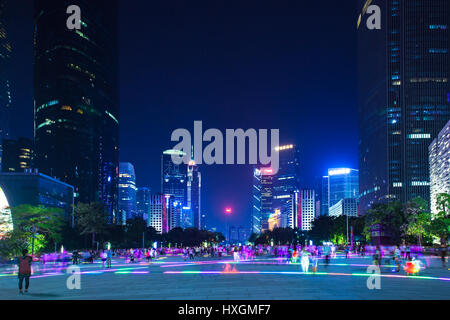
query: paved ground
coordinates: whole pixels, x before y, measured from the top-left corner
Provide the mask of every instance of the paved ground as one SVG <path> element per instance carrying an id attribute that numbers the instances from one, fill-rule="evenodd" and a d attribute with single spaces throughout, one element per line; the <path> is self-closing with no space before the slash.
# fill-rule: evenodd
<path id="1" fill-rule="evenodd" d="M 81 265 L 81 290 L 68 290 L 66 283 L 69 276 L 64 268 L 51 266 L 42 271 L 42 266 L 36 265 L 34 275 L 31 281 L 30 292 L 22 296 L 18 294 L 17 277 L 11 268 L 4 266 L 0 268 L 0 299 L 117 299 L 200 300 L 209 299 L 226 300 L 243 299 L 247 300 L 296 299 L 444 299 L 450 299 L 450 270 L 442 267 L 439 259 L 433 258 L 421 259 L 427 267 L 417 276 L 406 276 L 405 272 L 393 273 L 390 266 L 381 267 L 381 290 L 368 290 L 367 285 L 367 268 L 371 262 L 370 258 L 353 257 L 349 259 L 338 256 L 327 267 L 321 260 L 316 274 L 303 274 L 299 264 L 286 264 L 270 257 L 263 257 L 252 261 L 235 263 L 229 258 L 218 259 L 202 258 L 192 262 L 184 260 L 180 257 L 161 258 L 150 265 L 146 263 L 125 264 L 123 260 L 114 260 L 112 269 L 103 269 L 100 263 Z"/>

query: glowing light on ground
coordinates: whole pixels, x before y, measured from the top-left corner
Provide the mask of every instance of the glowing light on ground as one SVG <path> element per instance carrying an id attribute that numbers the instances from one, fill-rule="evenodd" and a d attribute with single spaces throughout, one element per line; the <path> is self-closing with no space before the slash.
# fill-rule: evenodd
<path id="1" fill-rule="evenodd" d="M 236 274 L 262 274 L 295 275 L 317 275 L 340 276 L 364 276 L 366 277 L 377 276 L 389 278 L 414 279 L 435 280 L 450 281 L 450 278 L 436 277 L 426 276 L 422 276 L 414 275 L 416 276 L 382 274 L 378 275 L 369 273 L 343 273 L 311 272 L 304 273 L 304 272 L 275 271 L 238 271 L 234 272 L 216 271 L 202 271 L 188 270 L 186 271 L 165 271 L 164 274 Z"/>

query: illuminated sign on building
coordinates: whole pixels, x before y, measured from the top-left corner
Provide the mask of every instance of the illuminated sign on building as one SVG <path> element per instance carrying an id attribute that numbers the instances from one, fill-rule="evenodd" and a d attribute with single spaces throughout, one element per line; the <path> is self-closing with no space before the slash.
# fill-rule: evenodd
<path id="1" fill-rule="evenodd" d="M 328 171 L 328 175 L 331 176 L 338 175 L 342 175 L 349 174 L 351 170 L 352 169 L 346 168 L 340 168 L 338 169 L 331 169 Z"/>

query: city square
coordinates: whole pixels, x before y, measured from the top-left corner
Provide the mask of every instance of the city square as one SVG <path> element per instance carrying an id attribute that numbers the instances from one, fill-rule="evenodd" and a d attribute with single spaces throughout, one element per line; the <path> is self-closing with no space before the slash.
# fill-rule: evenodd
<path id="1" fill-rule="evenodd" d="M 367 280 L 371 274 L 366 271 L 372 261 L 372 257 L 350 256 L 347 260 L 343 254 L 338 254 L 327 266 L 323 260 L 319 261 L 317 272 L 302 273 L 300 264 L 289 264 L 278 258 L 262 256 L 252 260 L 235 262 L 231 257 L 215 258 L 199 258 L 194 261 L 185 260 L 180 256 L 161 257 L 149 264 L 143 261 L 132 264 L 124 263 L 124 259 L 113 259 L 112 269 L 102 268 L 101 262 L 81 264 L 81 289 L 69 290 L 66 283 L 69 276 L 66 272 L 67 265 L 63 268 L 50 265 L 44 271 L 41 264 L 31 278 L 30 292 L 20 296 L 17 289 L 17 275 L 11 273 L 11 267 L 2 266 L 0 274 L 0 299 L 7 299 L 110 300 L 258 300 L 413 300 L 418 298 L 426 300 L 448 300 L 450 296 L 450 272 L 442 267 L 440 260 L 436 257 L 427 257 L 423 259 L 427 267 L 417 275 L 407 276 L 405 272 L 395 273 L 392 265 L 381 265 L 380 289 L 368 289 Z"/>
<path id="2" fill-rule="evenodd" d="M 154 300 L 183 301 L 240 300 L 449 300 L 450 200 L 450 0 L 371 0 L 337 1 L 147 0 L 0 0 L 0 300 Z"/>

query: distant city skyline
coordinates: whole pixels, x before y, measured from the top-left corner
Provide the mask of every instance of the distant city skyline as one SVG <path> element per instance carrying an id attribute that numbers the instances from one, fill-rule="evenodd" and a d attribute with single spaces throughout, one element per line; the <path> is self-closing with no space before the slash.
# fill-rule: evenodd
<path id="1" fill-rule="evenodd" d="M 323 7 L 316 3 L 283 5 L 277 4 L 262 4 L 257 8 L 241 2 L 231 2 L 225 7 L 216 7 L 210 2 L 205 2 L 203 9 L 182 7 L 169 2 L 155 2 L 133 1 L 133 5 L 121 5 L 119 39 L 121 48 L 120 73 L 121 86 L 120 161 L 131 162 L 135 165 L 137 186 L 147 186 L 153 191 L 160 189 L 160 153 L 171 148 L 170 133 L 177 128 L 190 128 L 194 120 L 201 120 L 210 128 L 280 128 L 280 143 L 295 142 L 300 151 L 301 185 L 313 188 L 316 179 L 324 175 L 328 167 L 357 167 L 356 65 L 356 53 L 347 48 L 356 48 L 355 5 L 347 2 L 336 8 Z M 252 172 L 250 166 L 202 166 L 202 212 L 206 215 L 207 225 L 224 232 L 223 208 L 230 205 L 234 210 L 229 224 L 250 227 L 251 213 Z M 12 41 L 17 50 L 11 61 L 17 68 L 17 74 L 13 75 L 14 107 L 17 111 L 10 120 L 16 124 L 11 132 L 13 139 L 21 136 L 33 138 L 32 50 L 33 36 L 32 8 L 12 2 Z M 315 15 L 304 15 L 304 12 L 321 12 L 324 22 L 317 31 Z M 274 16 L 273 21 L 267 21 L 266 15 Z M 173 15 L 165 14 L 170 9 Z M 149 21 L 145 25 L 139 21 Z"/>

